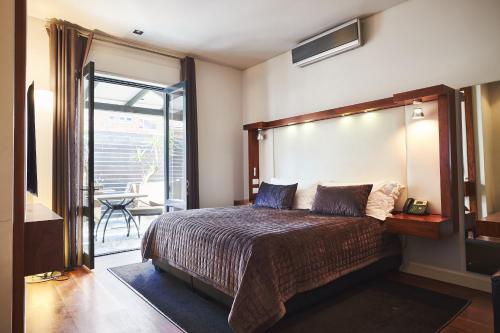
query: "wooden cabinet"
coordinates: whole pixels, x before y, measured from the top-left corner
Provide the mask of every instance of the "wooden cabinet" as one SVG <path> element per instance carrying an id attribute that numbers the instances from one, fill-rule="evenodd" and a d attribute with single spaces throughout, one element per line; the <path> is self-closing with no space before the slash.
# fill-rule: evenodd
<path id="1" fill-rule="evenodd" d="M 40 204 L 35 204 L 31 205 L 27 205 L 26 209 L 24 229 L 24 268 L 25 276 L 55 271 L 62 271 L 64 268 L 64 233 L 63 218 L 56 214 L 46 207 Z"/>
<path id="2" fill-rule="evenodd" d="M 387 231 L 394 233 L 432 239 L 440 239 L 450 235 L 453 233 L 453 224 L 450 218 L 444 217 L 440 215 L 415 215 L 399 213 L 387 218 L 385 222 L 387 226 Z"/>
<path id="3" fill-rule="evenodd" d="M 465 242 L 466 250 L 466 257 L 467 271 L 488 275 L 492 275 L 500 269 L 500 239 L 498 238 L 483 236 L 479 236 L 472 239 L 467 238 Z"/>

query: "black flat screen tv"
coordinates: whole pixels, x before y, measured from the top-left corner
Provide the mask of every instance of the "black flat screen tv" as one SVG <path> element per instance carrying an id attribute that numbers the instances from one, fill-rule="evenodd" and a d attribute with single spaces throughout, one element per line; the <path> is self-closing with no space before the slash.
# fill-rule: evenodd
<path id="1" fill-rule="evenodd" d="M 34 81 L 29 87 L 27 93 L 27 191 L 35 195 L 38 195 L 37 172 L 36 142 L 35 115 L 34 87 Z"/>

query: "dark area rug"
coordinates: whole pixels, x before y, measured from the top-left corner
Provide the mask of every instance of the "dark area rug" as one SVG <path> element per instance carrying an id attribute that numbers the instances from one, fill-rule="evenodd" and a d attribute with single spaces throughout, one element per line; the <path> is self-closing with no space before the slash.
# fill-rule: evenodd
<path id="1" fill-rule="evenodd" d="M 350 289 L 328 300 L 299 313 L 287 316 L 272 328 L 270 332 L 312 332 L 416 332 L 421 333 L 438 331 L 464 309 L 468 305 L 469 301 L 380 278 Z M 227 322 L 229 309 L 222 305 L 192 290 L 189 285 L 166 273 L 158 273 L 150 262 L 124 266 L 108 269 L 117 277 L 141 296 L 165 316 L 187 332 L 192 333 L 221 332 L 232 332 Z"/>

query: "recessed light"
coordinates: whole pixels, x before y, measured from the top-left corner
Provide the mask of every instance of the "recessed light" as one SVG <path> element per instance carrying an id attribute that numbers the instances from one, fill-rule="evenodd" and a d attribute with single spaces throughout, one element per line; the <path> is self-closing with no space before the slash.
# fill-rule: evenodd
<path id="1" fill-rule="evenodd" d="M 134 29 L 133 32 L 135 34 L 140 36 L 143 35 L 144 31 L 138 29 Z"/>

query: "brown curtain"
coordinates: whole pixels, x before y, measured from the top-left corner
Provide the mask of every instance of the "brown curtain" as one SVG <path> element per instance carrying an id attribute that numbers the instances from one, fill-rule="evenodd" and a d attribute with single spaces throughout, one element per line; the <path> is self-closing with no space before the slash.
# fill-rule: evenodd
<path id="1" fill-rule="evenodd" d="M 59 20 L 51 20 L 47 27 L 49 33 L 50 47 L 50 65 L 51 87 L 54 94 L 53 160 L 53 175 L 52 186 L 53 196 L 52 203 L 54 211 L 64 218 L 65 248 L 65 262 L 67 269 L 76 266 L 77 261 L 76 232 L 78 214 L 79 184 L 79 98 L 81 71 L 87 49 L 88 39 L 80 34 L 75 26 Z"/>
<path id="2" fill-rule="evenodd" d="M 185 82 L 186 108 L 186 119 L 187 145 L 186 149 L 187 165 L 187 180 L 188 184 L 187 193 L 187 209 L 195 209 L 200 207 L 199 202 L 199 184 L 198 161 L 198 141 L 197 110 L 196 87 L 195 61 L 192 57 L 187 57 L 181 60 L 181 80 Z"/>

